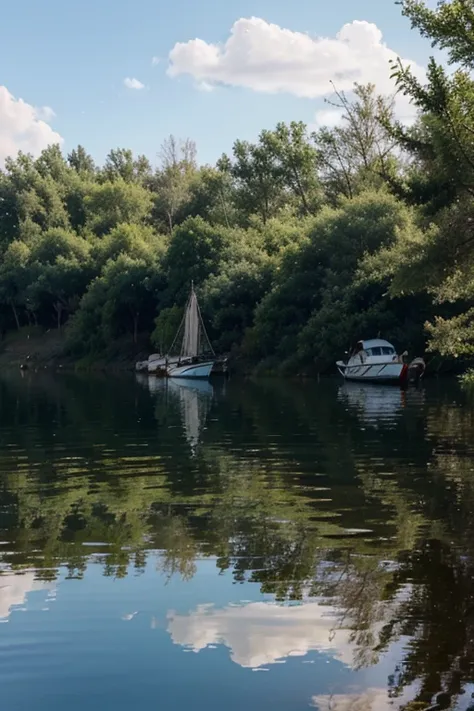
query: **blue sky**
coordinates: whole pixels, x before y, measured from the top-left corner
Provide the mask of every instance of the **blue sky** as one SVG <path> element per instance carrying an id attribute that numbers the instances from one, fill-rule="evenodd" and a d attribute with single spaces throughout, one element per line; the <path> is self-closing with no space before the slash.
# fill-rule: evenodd
<path id="1" fill-rule="evenodd" d="M 333 64 L 337 64 L 339 48 L 335 44 L 327 55 L 311 54 L 319 48 L 305 47 L 303 35 L 285 35 L 290 43 L 287 47 L 280 32 L 284 29 L 294 33 L 308 33 L 314 39 L 321 36 L 334 39 L 342 26 L 357 20 L 375 24 L 383 34 L 383 41 L 393 52 L 424 66 L 430 53 L 430 45 L 410 29 L 409 23 L 392 0 L 271 0 L 175 0 L 166 3 L 161 0 L 43 0 L 20 0 L 2 6 L 3 31 L 0 46 L 0 84 L 6 88 L 0 98 L 0 153 L 20 147 L 38 151 L 50 131 L 37 121 L 44 118 L 63 139 L 65 152 L 81 142 L 100 163 L 111 147 L 126 146 L 155 160 L 161 141 L 171 133 L 196 140 L 200 161 L 213 161 L 224 151 L 229 151 L 236 137 L 254 139 L 262 128 L 274 126 L 277 121 L 299 119 L 312 124 L 323 107 L 323 87 L 328 87 Z M 186 46 L 174 62 L 175 76 L 168 76 L 169 55 L 175 45 L 199 38 L 208 43 L 225 43 L 236 21 L 254 17 L 258 22 L 240 26 L 240 41 L 253 41 L 250 48 L 235 46 L 232 55 L 210 72 L 199 59 L 202 46 Z M 366 55 L 360 73 L 353 55 L 341 56 L 342 77 L 346 69 L 362 81 L 385 72 L 386 62 L 379 48 L 359 47 Z M 370 31 L 366 42 L 361 31 L 367 32 L 367 26 L 357 26 L 349 37 L 349 43 L 370 45 Z M 26 114 L 26 108 L 17 106 L 19 97 L 32 107 L 51 107 L 56 114 L 52 119 L 47 112 Z M 124 81 L 128 76 L 146 85 L 140 90 L 125 88 Z M 13 127 L 13 112 L 21 108 L 24 130 Z M 256 50 L 259 54 L 257 67 L 251 64 Z M 247 62 L 243 78 L 238 64 Z M 160 57 L 160 62 L 153 67 L 152 57 Z M 380 90 L 386 90 L 386 84 L 380 79 Z M 268 40 L 268 65 L 264 60 Z M 30 130 L 27 121 L 37 122 Z M 345 40 L 339 43 L 345 53 Z M 314 70 L 318 76 L 306 76 Z"/>

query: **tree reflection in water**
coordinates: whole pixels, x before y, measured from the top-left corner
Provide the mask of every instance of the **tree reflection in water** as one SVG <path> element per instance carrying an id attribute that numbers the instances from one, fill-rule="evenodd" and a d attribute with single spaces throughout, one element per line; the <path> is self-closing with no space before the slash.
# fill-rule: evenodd
<path id="1" fill-rule="evenodd" d="M 0 517 L 2 566 L 11 571 L 34 571 L 35 585 L 48 585 L 57 577 L 59 566 L 66 565 L 69 577 L 84 577 L 91 560 L 101 563 L 104 575 L 119 577 L 143 571 L 150 560 L 168 577 L 193 578 L 198 558 L 213 558 L 219 571 L 231 571 L 235 581 L 249 580 L 280 601 L 317 601 L 335 611 L 330 632 L 347 634 L 356 668 L 371 666 L 397 641 L 403 641 L 403 654 L 387 683 L 391 699 L 402 698 L 408 688 L 416 689 L 406 710 L 420 708 L 441 690 L 457 699 L 474 679 L 474 412 L 471 401 L 455 385 L 427 383 L 426 390 L 406 391 L 364 386 L 343 386 L 329 381 L 316 385 L 267 382 L 193 387 L 183 383 L 150 382 L 92 376 L 8 375 L 0 383 L 1 482 Z M 330 709 L 370 702 L 336 697 Z"/>

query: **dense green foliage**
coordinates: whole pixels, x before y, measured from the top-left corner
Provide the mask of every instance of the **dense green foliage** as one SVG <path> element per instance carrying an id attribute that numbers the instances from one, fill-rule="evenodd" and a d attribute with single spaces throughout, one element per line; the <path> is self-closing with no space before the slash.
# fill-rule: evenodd
<path id="1" fill-rule="evenodd" d="M 165 351 L 192 281 L 197 285 L 210 336 L 217 350 L 231 352 L 243 366 L 311 373 L 324 371 L 356 339 L 380 335 L 413 352 L 428 349 L 448 359 L 474 356 L 474 79 L 474 45 L 470 31 L 474 3 L 461 0 L 441 3 L 436 10 L 427 9 L 422 2 L 404 0 L 401 10 L 421 33 L 446 51 L 457 69 L 450 74 L 431 59 L 424 85 L 402 64 L 392 66 L 396 83 L 418 109 L 418 119 L 409 127 L 397 123 L 393 99 L 377 96 L 374 87 L 355 85 L 352 99 L 335 90 L 335 102 L 342 114 L 340 125 L 311 133 L 303 123 L 280 124 L 261 133 L 256 143 L 236 140 L 231 156 L 222 156 L 215 166 L 197 166 L 195 144 L 170 137 L 161 148 L 159 167 L 153 168 L 146 158 L 123 149 L 112 150 L 100 169 L 80 145 L 65 159 L 56 145 L 46 149 L 38 159 L 22 154 L 8 160 L 0 176 L 0 325 L 3 332 L 29 324 L 64 330 L 66 347 L 76 356 L 102 353 L 118 339 Z"/>

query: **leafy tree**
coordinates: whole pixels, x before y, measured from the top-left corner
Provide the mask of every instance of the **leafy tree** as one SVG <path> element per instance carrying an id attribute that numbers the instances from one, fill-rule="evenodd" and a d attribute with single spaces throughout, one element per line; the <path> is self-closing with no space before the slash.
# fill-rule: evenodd
<path id="1" fill-rule="evenodd" d="M 174 306 L 162 309 L 155 320 L 155 327 L 151 335 L 151 341 L 158 349 L 161 354 L 166 354 L 171 347 L 174 339 L 182 321 L 184 310 L 175 304 Z"/>
<path id="2" fill-rule="evenodd" d="M 31 264 L 35 277 L 27 288 L 27 295 L 29 307 L 35 315 L 42 311 L 47 313 L 51 309 L 55 312 L 57 329 L 61 328 L 64 313 L 70 314 L 76 310 L 89 282 L 95 275 L 90 258 L 90 244 L 85 240 L 79 237 L 75 233 L 58 230 L 48 230 L 32 248 L 30 258 Z"/>
<path id="3" fill-rule="evenodd" d="M 269 257 L 263 252 L 255 250 L 251 260 L 241 260 L 225 263 L 218 274 L 211 275 L 204 284 L 202 292 L 202 310 L 205 315 L 210 326 L 210 332 L 215 347 L 220 352 L 227 352 L 238 349 L 248 328 L 253 326 L 255 308 L 268 291 L 272 282 L 273 272 L 273 266 Z"/>
<path id="4" fill-rule="evenodd" d="M 11 239 L 54 227 L 68 228 L 69 224 L 69 216 L 64 202 L 65 194 L 64 184 L 60 181 L 66 176 L 67 168 L 58 147 L 52 146 L 44 151 L 42 155 L 35 161 L 31 156 L 20 153 L 15 159 L 7 158 L 5 164 L 5 172 L 0 183 L 1 200 L 0 205 L 0 224 L 7 240 L 9 235 Z"/>
<path id="5" fill-rule="evenodd" d="M 159 220 L 164 220 L 171 234 L 180 212 L 190 198 L 191 185 L 196 172 L 196 146 L 191 140 L 180 141 L 171 135 L 162 145 L 160 150 L 161 168 L 156 172 L 151 184 L 157 195 L 155 203 L 155 214 Z"/>
<path id="6" fill-rule="evenodd" d="M 328 103 L 339 111 L 341 115 L 340 125 L 331 128 L 323 127 L 312 135 L 318 151 L 320 175 L 330 200 L 334 202 L 340 194 L 350 199 L 363 190 L 368 188 L 381 186 L 384 182 L 391 184 L 396 176 L 399 161 L 396 150 L 397 143 L 386 128 L 394 119 L 394 99 L 377 95 L 374 84 L 363 85 L 355 84 L 353 101 L 343 93 L 336 90 L 336 100 Z"/>
<path id="7" fill-rule="evenodd" d="M 26 290 L 31 278 L 30 257 L 30 249 L 25 243 L 16 240 L 10 243 L 3 256 L 0 266 L 0 297 L 3 303 L 8 305 L 11 309 L 17 329 L 20 329 L 20 309 L 25 306 L 26 298 Z"/>
<path id="8" fill-rule="evenodd" d="M 259 140 L 275 160 L 274 178 L 280 178 L 288 192 L 292 194 L 298 207 L 297 211 L 304 215 L 314 214 L 320 205 L 322 198 L 317 172 L 318 166 L 318 154 L 315 148 L 310 144 L 306 125 L 302 122 L 292 122 L 288 125 L 279 122 L 274 131 L 263 131 Z"/>
<path id="9" fill-rule="evenodd" d="M 404 13 L 423 34 L 447 51 L 450 61 L 462 64 L 466 69 L 457 69 L 451 75 L 432 58 L 429 63 L 426 84 L 422 84 L 409 69 L 399 62 L 394 64 L 394 75 L 400 90 L 408 96 L 421 112 L 419 123 L 411 129 L 395 123 L 392 132 L 402 146 L 414 155 L 434 186 L 443 197 L 440 203 L 438 196 L 431 197 L 430 224 L 415 240 L 398 239 L 393 249 L 383 251 L 372 263 L 380 272 L 392 275 L 391 294 L 426 292 L 431 294 L 438 309 L 437 319 L 428 326 L 432 349 L 455 356 L 471 353 L 469 347 L 463 348 L 462 343 L 471 341 L 474 336 L 469 334 L 471 310 L 474 305 L 474 293 L 471 289 L 474 259 L 474 242 L 471 226 L 474 219 L 474 82 L 469 71 L 474 65 L 474 46 L 467 27 L 472 18 L 473 10 L 470 3 L 455 0 L 451 3 L 440 3 L 435 10 L 430 10 L 422 3 L 408 0 L 402 3 Z"/>
<path id="10" fill-rule="evenodd" d="M 102 172 L 105 181 L 112 182 L 119 179 L 129 183 L 144 183 L 151 177 L 151 166 L 148 160 L 145 156 L 141 155 L 135 159 L 130 149 L 112 149 L 106 158 L 105 165 Z"/>
<path id="11" fill-rule="evenodd" d="M 140 330 L 145 329 L 150 333 L 152 329 L 154 316 L 166 287 L 165 275 L 161 265 L 164 252 L 163 241 L 149 228 L 136 225 L 121 225 L 108 234 L 92 251 L 95 268 L 100 270 L 99 276 L 89 282 L 86 290 L 80 301 L 78 310 L 69 324 L 68 339 L 71 349 L 77 353 L 99 353 L 107 348 L 113 340 L 128 335 L 137 343 Z"/>
<path id="12" fill-rule="evenodd" d="M 212 274 L 218 274 L 219 266 L 238 243 L 240 234 L 238 230 L 229 230 L 225 227 L 208 225 L 201 217 L 188 219 L 174 230 L 163 265 L 168 277 L 169 289 L 168 299 L 172 303 L 184 304 L 192 281 L 196 285 L 201 285 Z"/>
<path id="13" fill-rule="evenodd" d="M 118 178 L 114 181 L 93 185 L 91 191 L 86 197 L 85 202 L 87 214 L 87 224 L 97 235 L 102 236 L 121 223 L 128 223 L 139 224 L 144 223 L 151 210 L 152 198 L 149 192 L 140 185 L 126 182 L 122 178 Z"/>
<path id="14" fill-rule="evenodd" d="M 19 236 L 20 222 L 18 204 L 18 193 L 8 176 L 4 173 L 0 171 L 0 248 L 6 248 L 11 241 Z"/>
<path id="15" fill-rule="evenodd" d="M 231 165 L 231 172 L 236 184 L 235 198 L 238 209 L 245 215 L 258 214 L 265 225 L 266 221 L 276 215 L 284 203 L 283 191 L 284 187 L 283 178 L 280 171 L 277 171 L 274 156 L 261 141 L 257 144 L 252 144 L 246 141 L 237 140 L 233 147 L 233 161 Z M 228 160 L 224 155 L 222 163 Z"/>
<path id="16" fill-rule="evenodd" d="M 135 259 L 148 259 L 151 254 L 157 259 L 163 257 L 166 251 L 166 243 L 164 238 L 156 233 L 151 227 L 144 225 L 124 223 L 116 226 L 106 235 L 101 239 L 95 242 L 93 249 L 94 258 L 99 268 L 101 268 L 111 259 L 115 259 L 122 254 L 126 254 Z"/>
<path id="17" fill-rule="evenodd" d="M 39 174 L 44 178 L 50 178 L 60 186 L 62 182 L 66 180 L 66 177 L 69 171 L 69 167 L 61 151 L 60 146 L 56 144 L 48 147 L 43 150 L 38 158 L 35 162 L 35 168 Z"/>
<path id="18" fill-rule="evenodd" d="M 307 239 L 300 246 L 285 250 L 274 288 L 263 298 L 256 311 L 254 331 L 252 337 L 254 356 L 266 359 L 271 367 L 299 368 L 303 365 L 323 370 L 333 362 L 335 353 L 360 337 L 365 324 L 360 317 L 360 311 L 379 309 L 365 325 L 374 328 L 379 318 L 379 331 L 385 324 L 387 337 L 397 319 L 389 313 L 389 319 L 380 317 L 385 308 L 382 289 L 373 290 L 362 285 L 355 288 L 356 274 L 360 262 L 367 255 L 395 242 L 398 235 L 413 230 L 411 214 L 401 202 L 389 194 L 369 191 L 353 199 L 345 199 L 338 209 L 324 208 L 313 222 Z"/>
<path id="19" fill-rule="evenodd" d="M 190 183 L 189 199 L 186 208 L 187 216 L 201 217 L 212 224 L 220 224 L 228 227 L 235 226 L 240 219 L 235 204 L 234 187 L 232 177 L 229 170 L 204 166 L 196 172 Z"/>
<path id="20" fill-rule="evenodd" d="M 474 24 L 474 8 L 470 0 L 455 0 L 439 2 L 436 9 L 428 8 L 425 3 L 418 0 L 402 0 L 402 13 L 410 19 L 413 27 L 419 30 L 421 35 L 431 40 L 433 46 L 437 46 L 448 52 L 450 64 L 461 64 L 468 69 L 472 69 L 474 54 L 474 38 L 471 31 Z"/>
<path id="21" fill-rule="evenodd" d="M 137 343 L 139 329 L 141 325 L 140 319 L 155 312 L 156 304 L 153 291 L 155 275 L 155 267 L 153 257 L 149 260 L 141 259 L 135 259 L 126 254 L 121 254 L 114 260 L 108 261 L 101 278 L 105 284 L 106 296 L 103 314 L 105 334 L 113 338 L 125 331 L 133 334 L 133 342 Z"/>
<path id="22" fill-rule="evenodd" d="M 70 166 L 80 175 L 85 177 L 89 177 L 94 175 L 96 169 L 93 159 L 82 145 L 78 145 L 78 147 L 72 150 L 67 159 Z"/>

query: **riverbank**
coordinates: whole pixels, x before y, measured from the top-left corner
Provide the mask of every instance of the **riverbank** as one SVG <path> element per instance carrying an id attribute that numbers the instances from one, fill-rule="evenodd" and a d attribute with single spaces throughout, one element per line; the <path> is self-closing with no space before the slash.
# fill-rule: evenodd
<path id="1" fill-rule="evenodd" d="M 136 360 L 147 357 L 149 348 L 145 342 L 136 344 L 126 340 L 113 342 L 107 352 L 80 358 L 75 357 L 67 350 L 64 332 L 53 329 L 46 331 L 36 327 L 25 327 L 18 331 L 7 333 L 0 343 L 0 368 L 21 368 L 31 370 L 50 368 L 55 369 L 88 370 L 112 370 L 121 371 L 134 370 Z"/>
<path id="2" fill-rule="evenodd" d="M 130 336 L 112 342 L 105 352 L 79 357 L 72 354 L 66 346 L 65 330 L 52 329 L 45 331 L 38 327 L 25 327 L 17 331 L 7 333 L 0 342 L 0 368 L 7 368 L 35 370 L 44 369 L 58 369 L 92 371 L 108 371 L 113 372 L 134 371 L 136 362 L 147 359 L 152 349 L 148 334 L 139 334 L 137 344 Z M 442 359 L 438 356 L 429 358 L 426 376 L 459 375 L 467 372 L 469 381 L 474 380 L 471 370 L 472 362 L 461 360 L 455 361 Z M 274 369 L 242 361 L 234 354 L 231 365 L 231 372 L 240 376 L 257 375 L 261 377 L 281 377 L 282 373 Z M 285 373 L 285 379 L 314 379 L 325 374 L 310 369 L 299 369 L 297 373 Z"/>

